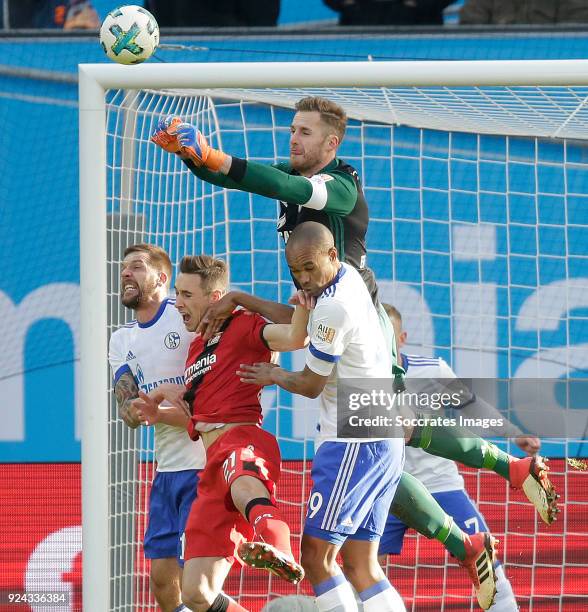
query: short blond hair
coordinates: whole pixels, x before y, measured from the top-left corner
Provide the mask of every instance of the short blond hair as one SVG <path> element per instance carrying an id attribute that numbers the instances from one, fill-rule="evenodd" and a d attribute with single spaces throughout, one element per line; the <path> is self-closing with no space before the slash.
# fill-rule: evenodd
<path id="1" fill-rule="evenodd" d="M 199 275 L 203 291 L 208 294 L 216 290 L 225 291 L 228 287 L 229 281 L 228 266 L 223 260 L 217 259 L 208 255 L 187 255 L 182 258 L 179 268 L 181 273 Z"/>
<path id="2" fill-rule="evenodd" d="M 386 303 L 381 303 L 388 317 L 395 319 L 402 326 L 402 316 L 398 309 L 391 305 Z"/>
<path id="3" fill-rule="evenodd" d="M 345 110 L 338 104 L 328 99 L 317 96 L 311 96 L 300 99 L 295 106 L 296 111 L 309 112 L 318 112 L 322 122 L 326 124 L 329 128 L 333 129 L 341 142 L 344 136 L 347 124 L 347 116 Z"/>

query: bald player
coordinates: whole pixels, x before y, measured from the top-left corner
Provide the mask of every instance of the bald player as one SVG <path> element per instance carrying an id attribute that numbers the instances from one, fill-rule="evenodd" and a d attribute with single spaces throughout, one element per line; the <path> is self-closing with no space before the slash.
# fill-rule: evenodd
<path id="1" fill-rule="evenodd" d="M 297 226 L 290 236 L 286 250 L 288 266 L 297 283 L 316 303 L 310 315 L 308 326 L 310 342 L 306 349 L 306 366 L 301 372 L 291 372 L 270 363 L 243 365 L 238 373 L 245 382 L 262 386 L 275 384 L 288 391 L 312 398 L 320 397 L 319 433 L 312 470 L 313 487 L 309 499 L 301 546 L 301 562 L 316 594 L 318 609 L 322 611 L 355 611 L 357 606 L 351 584 L 357 590 L 365 612 L 397 612 L 405 610 L 401 599 L 379 566 L 377 557 L 378 545 L 402 470 L 404 459 L 404 442 L 402 438 L 371 439 L 359 431 L 357 438 L 339 437 L 337 429 L 337 386 L 340 379 L 374 379 L 374 383 L 391 378 L 391 356 L 380 329 L 379 317 L 365 284 L 358 272 L 351 266 L 339 261 L 332 234 L 323 224 L 307 222 Z M 344 574 L 336 561 L 338 553 L 342 555 Z"/>

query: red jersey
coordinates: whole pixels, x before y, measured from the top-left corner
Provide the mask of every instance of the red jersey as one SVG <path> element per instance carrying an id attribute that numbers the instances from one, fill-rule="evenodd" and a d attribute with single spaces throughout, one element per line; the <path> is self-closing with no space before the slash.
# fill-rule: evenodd
<path id="1" fill-rule="evenodd" d="M 243 422 L 261 424 L 262 419 L 260 399 L 262 387 L 241 382 L 236 374 L 240 364 L 252 364 L 256 362 L 268 362 L 271 358 L 271 352 L 263 337 L 263 328 L 269 323 L 259 315 L 243 310 L 236 310 L 219 331 L 205 344 L 200 335 L 194 339 L 189 348 L 184 377 L 184 382 L 188 390 L 184 396 L 190 407 L 192 417 L 188 427 L 188 432 L 193 439 L 198 439 L 195 422 L 220 423 Z"/>

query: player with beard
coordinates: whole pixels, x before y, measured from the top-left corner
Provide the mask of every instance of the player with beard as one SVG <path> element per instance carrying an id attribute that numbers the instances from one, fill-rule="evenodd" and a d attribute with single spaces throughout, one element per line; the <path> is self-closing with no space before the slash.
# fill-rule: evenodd
<path id="1" fill-rule="evenodd" d="M 295 561 L 291 549 L 289 528 L 275 504 L 275 488 L 280 476 L 280 451 L 275 436 L 261 429 L 262 414 L 260 402 L 261 388 L 241 382 L 236 374 L 240 364 L 271 360 L 271 351 L 294 350 L 305 346 L 308 309 L 297 306 L 290 325 L 270 324 L 259 315 L 243 310 L 234 311 L 217 334 L 206 342 L 199 334 L 192 340 L 185 366 L 184 385 L 164 385 L 147 394 L 142 392 L 133 403 L 140 421 L 184 425 L 193 439 L 201 438 L 206 450 L 206 465 L 200 476 L 197 499 L 192 507 L 185 531 L 185 561 L 181 599 L 189 609 L 201 612 L 243 612 L 244 608 L 222 593 L 222 586 L 236 555 L 252 566 L 264 569 L 296 585 L 305 574 Z M 225 262 L 205 255 L 183 257 L 176 283 L 176 306 L 188 331 L 195 331 L 208 306 L 222 297 L 228 288 L 228 271 Z M 172 406 L 161 406 L 166 399 Z"/>
<path id="2" fill-rule="evenodd" d="M 187 331 L 175 307 L 175 300 L 167 298 L 172 272 L 172 265 L 167 252 L 154 245 L 140 243 L 125 249 L 121 270 L 121 300 L 124 306 L 133 311 L 136 319 L 113 332 L 109 346 L 109 360 L 114 380 L 114 388 L 120 416 L 129 427 L 134 429 L 141 424 L 133 401 L 141 391 L 147 392 L 164 383 L 182 381 L 185 362 L 189 346 L 194 334 Z M 184 610 L 180 594 L 181 576 L 181 541 L 189 511 L 196 494 L 199 470 L 204 467 L 205 457 L 202 443 L 192 441 L 183 427 L 155 424 L 155 456 L 157 465 L 149 499 L 149 519 L 143 545 L 146 558 L 151 560 L 150 578 L 152 591 L 163 612 Z"/>

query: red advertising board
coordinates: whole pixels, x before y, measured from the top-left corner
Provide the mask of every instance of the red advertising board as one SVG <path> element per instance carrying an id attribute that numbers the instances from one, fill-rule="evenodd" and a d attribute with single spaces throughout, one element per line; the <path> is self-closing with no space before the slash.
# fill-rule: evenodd
<path id="1" fill-rule="evenodd" d="M 37 611 L 38 606 L 15 602 L 21 594 L 66 593 L 68 603 L 50 608 L 56 610 L 81 612 L 81 493 L 79 464 L 2 464 L 0 471 L 0 612 Z M 553 480 L 565 501 L 559 521 L 550 527 L 536 523 L 535 514 L 520 493 L 513 493 L 493 474 L 485 472 L 480 475 L 472 470 L 463 470 L 468 490 L 477 501 L 491 529 L 500 541 L 501 556 L 522 610 L 538 612 L 577 612 L 588 609 L 588 473 L 567 471 L 563 460 L 552 461 Z M 406 539 L 403 555 L 390 561 L 389 576 L 409 606 L 415 600 L 418 612 L 439 610 L 439 598 L 444 598 L 446 610 L 469 609 L 471 591 L 463 572 L 452 560 L 447 563 L 440 544 L 411 536 Z M 226 585 L 226 592 L 241 595 L 243 604 L 253 611 L 259 611 L 266 601 L 267 578 L 252 569 L 241 575 L 235 567 Z M 301 462 L 286 462 L 279 496 L 292 503 L 283 505 L 294 534 L 299 532 L 302 510 L 297 503 L 301 498 Z M 274 579 L 271 592 L 278 594 L 291 593 L 291 586 L 278 584 Z"/>

